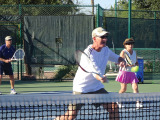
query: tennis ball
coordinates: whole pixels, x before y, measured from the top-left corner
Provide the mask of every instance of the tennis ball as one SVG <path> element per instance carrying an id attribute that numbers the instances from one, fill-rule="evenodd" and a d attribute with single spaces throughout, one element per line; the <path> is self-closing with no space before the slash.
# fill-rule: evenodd
<path id="1" fill-rule="evenodd" d="M 131 72 L 138 72 L 139 70 L 139 66 L 136 66 L 131 68 Z"/>

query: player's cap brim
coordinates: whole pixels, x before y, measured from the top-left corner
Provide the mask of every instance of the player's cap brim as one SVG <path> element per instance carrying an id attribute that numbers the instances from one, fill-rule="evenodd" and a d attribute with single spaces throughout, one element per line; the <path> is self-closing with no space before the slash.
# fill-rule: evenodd
<path id="1" fill-rule="evenodd" d="M 126 41 L 125 44 L 129 44 L 130 43 L 134 44 L 136 42 L 132 41 Z"/>

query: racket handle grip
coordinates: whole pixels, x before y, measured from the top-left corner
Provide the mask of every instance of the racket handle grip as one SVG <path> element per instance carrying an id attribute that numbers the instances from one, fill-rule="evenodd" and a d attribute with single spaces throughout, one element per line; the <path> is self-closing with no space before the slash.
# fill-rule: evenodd
<path id="1" fill-rule="evenodd" d="M 109 82 L 108 78 L 105 82 L 105 83 L 109 83 Z M 104 78 L 104 76 L 100 74 L 98 75 L 103 78 Z"/>
<path id="2" fill-rule="evenodd" d="M 102 78 L 104 78 L 104 76 L 100 74 L 98 75 Z"/>
<path id="3" fill-rule="evenodd" d="M 106 83 L 109 83 L 109 80 L 107 78 Z"/>
<path id="4" fill-rule="evenodd" d="M 120 69 L 122 70 L 120 71 L 125 71 L 127 69 L 124 67 Z"/>

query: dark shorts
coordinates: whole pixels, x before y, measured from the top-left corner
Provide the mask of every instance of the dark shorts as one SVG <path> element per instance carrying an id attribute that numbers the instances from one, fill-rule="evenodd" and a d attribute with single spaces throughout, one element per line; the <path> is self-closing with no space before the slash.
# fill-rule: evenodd
<path id="1" fill-rule="evenodd" d="M 103 88 L 97 91 L 85 93 L 77 92 L 73 92 L 74 95 L 87 94 L 107 94 L 108 92 Z M 68 108 L 70 110 L 80 110 L 83 105 L 84 107 L 84 104 L 80 104 L 82 103 L 78 104 L 70 104 Z M 98 103 L 94 104 L 94 103 L 92 104 L 96 107 L 98 107 L 103 103 L 97 104 Z"/>
<path id="2" fill-rule="evenodd" d="M 6 65 L 0 64 L 0 75 L 4 75 L 2 74 L 5 73 L 5 75 L 13 75 L 13 73 L 12 66 L 10 65 Z"/>
<path id="3" fill-rule="evenodd" d="M 103 88 L 100 88 L 102 89 L 92 92 L 85 93 L 79 92 L 77 92 L 73 91 L 74 96 L 75 95 L 82 94 L 102 94 L 107 93 L 105 94 L 109 93 Z"/>

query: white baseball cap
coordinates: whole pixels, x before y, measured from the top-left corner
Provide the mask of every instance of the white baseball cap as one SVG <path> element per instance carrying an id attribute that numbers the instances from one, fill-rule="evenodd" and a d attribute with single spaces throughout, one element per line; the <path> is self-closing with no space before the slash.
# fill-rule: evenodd
<path id="1" fill-rule="evenodd" d="M 106 34 L 109 34 L 109 32 L 108 32 L 104 29 L 101 27 L 99 27 L 95 29 L 92 31 L 92 38 L 95 37 L 100 37 Z"/>
<path id="2" fill-rule="evenodd" d="M 12 37 L 11 36 L 7 36 L 6 35 L 5 40 L 12 40 Z"/>

